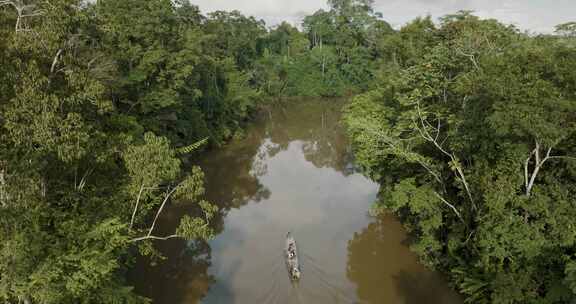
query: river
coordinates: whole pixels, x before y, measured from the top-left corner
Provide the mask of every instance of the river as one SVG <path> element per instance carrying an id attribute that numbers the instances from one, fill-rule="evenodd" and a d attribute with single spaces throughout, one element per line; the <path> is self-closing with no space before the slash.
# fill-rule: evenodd
<path id="1" fill-rule="evenodd" d="M 175 240 L 158 243 L 159 250 L 168 259 L 151 264 L 148 260 L 140 259 L 129 277 L 139 293 L 151 298 L 158 304 L 203 303 L 346 303 L 441 304 L 462 303 L 460 297 L 449 288 L 441 276 L 426 269 L 408 248 L 405 230 L 394 216 L 370 217 L 368 211 L 378 193 L 379 186 L 356 171 L 350 147 L 339 123 L 343 100 L 310 99 L 277 106 L 261 115 L 247 128 L 245 137 L 215 151 L 207 153 L 198 164 L 205 170 L 207 198 L 221 207 L 221 214 L 213 224 L 218 234 L 211 242 L 187 242 Z M 284 235 L 291 230 L 298 243 L 302 264 L 302 279 L 297 285 L 290 283 L 283 259 Z M 182 214 L 194 213 L 194 206 L 179 206 L 168 209 L 159 225 L 164 232 L 172 232 Z"/>

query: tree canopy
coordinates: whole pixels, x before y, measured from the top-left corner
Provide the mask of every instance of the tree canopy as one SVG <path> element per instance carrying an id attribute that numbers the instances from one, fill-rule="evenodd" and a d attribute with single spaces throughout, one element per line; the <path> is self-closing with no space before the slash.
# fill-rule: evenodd
<path id="1" fill-rule="evenodd" d="M 493 20 L 482 20 L 466 12 L 444 17 L 438 29 L 431 24 L 423 27 L 421 18 L 401 29 L 397 38 L 387 41 L 384 49 L 389 54 L 401 53 L 403 57 L 395 55 L 397 68 L 384 73 L 376 89 L 356 97 L 346 110 L 345 124 L 354 142 L 358 160 L 367 174 L 382 183 L 381 197 L 375 211 L 390 210 L 400 215 L 416 238 L 412 247 L 426 263 L 448 273 L 469 303 L 565 303 L 575 298 L 572 276 L 575 242 L 574 224 L 576 195 L 576 127 L 576 99 L 573 86 L 575 49 L 554 36 L 529 36 Z M 410 52 L 413 43 L 421 44 Z"/>
<path id="2" fill-rule="evenodd" d="M 426 264 L 447 274 L 469 303 L 566 303 L 576 298 L 576 207 L 576 23 L 557 25 L 556 35 L 530 35 L 495 20 L 484 20 L 465 10 L 444 17 L 436 24 L 431 17 L 419 17 L 395 31 L 374 8 L 373 0 L 328 0 L 329 8 L 304 17 L 301 28 L 284 22 L 269 29 L 264 22 L 237 12 L 218 11 L 205 15 L 187 0 L 0 0 L 0 243 L 0 303 L 148 303 L 147 299 L 135 294 L 123 277 L 137 254 L 161 259 L 153 243 L 170 239 L 207 240 L 214 236 L 214 219 L 221 209 L 204 199 L 203 170 L 193 165 L 196 154 L 242 136 L 242 128 L 257 110 L 275 97 L 356 95 L 345 110 L 344 123 L 353 142 L 356 158 L 364 173 L 383 185 L 374 212 L 395 211 L 415 237 L 412 247 Z M 178 220 L 178 229 L 162 235 L 158 220 L 170 204 L 191 204 L 195 212 Z"/>

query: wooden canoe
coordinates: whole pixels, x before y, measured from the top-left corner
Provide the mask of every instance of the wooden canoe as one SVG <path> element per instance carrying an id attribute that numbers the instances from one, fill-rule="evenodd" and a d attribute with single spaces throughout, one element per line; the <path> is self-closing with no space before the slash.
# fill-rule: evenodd
<path id="1" fill-rule="evenodd" d="M 301 276 L 300 266 L 299 262 L 297 246 L 296 242 L 290 232 L 288 232 L 286 237 L 285 252 L 285 257 L 287 269 L 291 280 L 294 281 L 298 281 Z"/>

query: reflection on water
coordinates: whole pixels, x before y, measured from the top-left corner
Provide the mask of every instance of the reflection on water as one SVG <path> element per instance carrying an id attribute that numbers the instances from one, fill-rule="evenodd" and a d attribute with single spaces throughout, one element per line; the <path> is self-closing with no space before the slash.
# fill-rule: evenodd
<path id="1" fill-rule="evenodd" d="M 152 266 L 146 261 L 139 261 L 137 267 L 131 274 L 131 279 L 136 282 L 137 291 L 141 294 L 153 298 L 155 303 L 195 303 L 200 299 L 206 295 L 210 287 L 216 281 L 213 276 L 208 274 L 208 269 L 211 264 L 211 250 L 209 245 L 205 242 L 191 242 L 187 244 L 183 242 L 166 242 L 162 251 L 169 260 L 156 266 Z"/>
<path id="2" fill-rule="evenodd" d="M 360 299 L 368 303 L 401 303 L 414 304 L 425 303 L 429 304 L 460 303 L 459 298 L 448 290 L 439 274 L 428 271 L 417 261 L 417 257 L 411 253 L 408 247 L 401 244 L 405 243 L 406 235 L 397 219 L 390 215 L 386 215 L 374 221 L 350 240 L 348 246 L 348 267 L 347 272 L 348 278 L 358 286 L 357 294 Z"/>
<path id="3" fill-rule="evenodd" d="M 373 220 L 366 213 L 377 194 L 379 186 L 355 172 L 349 147 L 339 125 L 341 100 L 310 100 L 291 104 L 266 113 L 248 129 L 246 138 L 215 152 L 210 152 L 200 163 L 206 174 L 208 199 L 221 206 L 220 216 L 214 223 L 218 236 L 208 243 L 173 240 L 159 244 L 161 252 L 169 258 L 153 267 L 141 260 L 130 276 L 139 292 L 160 304 L 201 303 L 461 303 L 436 274 L 426 271 L 403 243 L 405 235 L 401 226 L 392 216 Z M 302 261 L 303 279 L 295 287 L 288 279 L 282 255 L 285 233 L 291 230 L 298 242 Z M 180 206 L 167 211 L 160 226 L 168 232 L 174 229 L 178 218 L 183 214 L 195 212 L 194 206 Z"/>

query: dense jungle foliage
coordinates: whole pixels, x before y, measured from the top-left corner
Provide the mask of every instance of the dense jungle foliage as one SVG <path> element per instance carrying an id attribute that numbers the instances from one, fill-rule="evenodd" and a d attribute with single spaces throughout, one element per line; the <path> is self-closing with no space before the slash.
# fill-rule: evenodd
<path id="1" fill-rule="evenodd" d="M 429 18 L 419 18 L 395 31 L 373 9 L 372 0 L 329 0 L 330 8 L 304 18 L 301 30 L 287 23 L 268 29 L 264 22 L 235 11 L 204 14 L 187 0 L 0 0 L 0 303 L 147 303 L 125 282 L 124 275 L 137 255 L 157 257 L 154 242 L 173 238 L 208 239 L 214 234 L 210 224 L 219 208 L 203 199 L 203 172 L 192 164 L 193 155 L 206 146 L 217 147 L 242 134 L 242 128 L 255 111 L 281 96 L 339 96 L 359 94 L 346 109 L 345 122 L 364 172 L 382 184 L 381 200 L 375 210 L 393 210 L 401 216 L 414 235 L 414 249 L 430 266 L 450 274 L 457 289 L 472 303 L 565 303 L 576 296 L 575 215 L 576 157 L 576 26 L 572 23 L 559 26 L 557 35 L 531 36 L 493 20 L 481 20 L 466 12 L 444 17 L 438 26 Z M 198 214 L 181 218 L 179 228 L 170 235 L 159 234 L 157 220 L 169 203 L 194 202 Z"/>
<path id="2" fill-rule="evenodd" d="M 369 176 L 381 183 L 381 195 L 375 211 L 391 210 L 400 216 L 415 238 L 412 247 L 428 265 L 447 273 L 469 303 L 569 303 L 576 298 L 576 52 L 574 24 L 558 26 L 558 36 L 531 36 L 493 20 L 481 20 L 465 11 L 455 15 L 445 16 L 437 27 L 429 18 L 413 20 L 385 43 L 385 68 L 379 76 L 376 88 L 356 97 L 346 109 L 345 123 L 354 143 L 358 162 Z"/>

